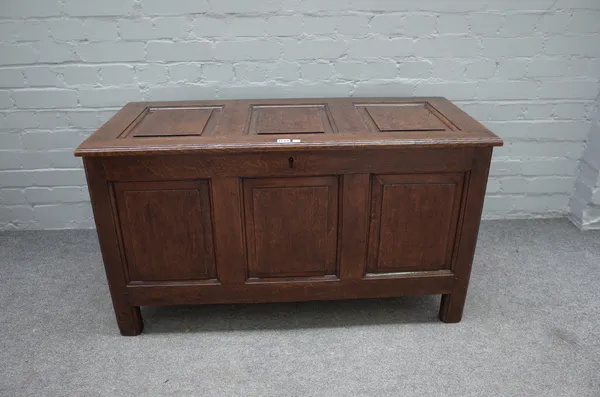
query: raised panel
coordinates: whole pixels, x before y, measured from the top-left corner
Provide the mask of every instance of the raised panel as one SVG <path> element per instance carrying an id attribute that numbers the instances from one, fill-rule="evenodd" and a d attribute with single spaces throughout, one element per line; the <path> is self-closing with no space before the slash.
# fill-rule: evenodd
<path id="1" fill-rule="evenodd" d="M 178 181 L 176 182 L 127 182 L 115 183 L 114 187 L 120 228 L 130 281 L 191 280 L 212 279 L 216 277 L 216 273 L 208 181 Z"/>
<path id="2" fill-rule="evenodd" d="M 174 137 L 204 136 L 212 135 L 221 113 L 221 106 L 205 106 L 199 107 L 172 106 L 168 107 L 147 107 L 125 131 L 120 138 L 127 138 Z"/>
<path id="3" fill-rule="evenodd" d="M 300 104 L 296 105 L 255 105 L 251 107 L 252 109 L 249 122 L 249 135 L 296 134 L 320 134 L 333 132 L 333 129 L 329 110 L 326 104 L 317 104 L 305 105 Z"/>
<path id="4" fill-rule="evenodd" d="M 452 124 L 426 102 L 421 103 L 396 103 L 374 104 L 365 104 L 355 105 L 362 117 L 367 127 L 374 132 L 394 132 L 417 131 L 445 131 L 454 129 Z"/>
<path id="5" fill-rule="evenodd" d="M 244 194 L 245 228 L 248 253 L 248 278 L 314 277 L 332 275 L 336 274 L 337 263 L 338 205 L 338 176 L 320 177 L 274 178 L 244 180 Z"/>
<path id="6" fill-rule="evenodd" d="M 371 218 L 369 236 L 368 273 L 391 273 L 405 271 L 445 269 L 451 268 L 452 253 L 460 209 L 460 202 L 462 196 L 464 173 L 452 174 L 392 175 L 375 175 L 372 181 Z"/>

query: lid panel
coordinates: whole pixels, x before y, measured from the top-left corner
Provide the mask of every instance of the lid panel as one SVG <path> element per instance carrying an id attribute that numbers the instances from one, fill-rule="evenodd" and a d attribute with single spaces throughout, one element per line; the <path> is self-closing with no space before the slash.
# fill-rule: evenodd
<path id="1" fill-rule="evenodd" d="M 105 156 L 224 152 L 273 151 L 299 150 L 303 151 L 324 150 L 354 150 L 366 148 L 499 146 L 502 140 L 445 98 L 418 97 L 414 98 L 335 98 L 293 99 L 219 100 L 165 102 L 130 102 L 76 149 L 76 156 Z"/>
<path id="2" fill-rule="evenodd" d="M 212 135 L 215 126 L 221 112 L 221 107 L 147 107 L 125 132 L 119 138 L 127 138 L 162 137 L 192 136 Z"/>
<path id="3" fill-rule="evenodd" d="M 297 134 L 316 134 L 333 133 L 333 128 L 326 104 L 312 104 L 308 105 L 252 105 L 248 135 Z"/>
<path id="4" fill-rule="evenodd" d="M 393 132 L 416 131 L 445 131 L 457 129 L 450 123 L 445 121 L 442 115 L 440 118 L 437 111 L 429 106 L 425 101 L 421 103 L 411 103 L 357 104 L 355 105 L 369 129 L 373 132 Z"/>

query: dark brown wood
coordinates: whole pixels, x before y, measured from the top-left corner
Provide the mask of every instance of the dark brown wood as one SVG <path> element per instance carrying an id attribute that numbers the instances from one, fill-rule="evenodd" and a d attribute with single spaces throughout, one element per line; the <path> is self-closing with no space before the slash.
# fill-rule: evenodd
<path id="1" fill-rule="evenodd" d="M 214 131 L 215 124 L 221 109 L 220 107 L 206 107 L 198 106 L 196 107 L 148 107 L 140 115 L 120 137 L 121 138 L 134 137 L 132 138 L 155 137 L 166 137 L 211 135 Z"/>
<path id="2" fill-rule="evenodd" d="M 463 174 L 441 174 L 393 175 L 374 175 L 372 187 L 368 269 L 369 273 L 384 273 L 404 271 L 451 268 L 451 258 L 459 211 L 463 182 Z"/>
<path id="3" fill-rule="evenodd" d="M 121 334 L 134 336 L 143 330 L 139 306 L 156 305 L 351 299 L 442 293 L 441 321 L 459 322 L 465 301 L 492 150 L 501 140 L 444 98 L 358 98 L 354 99 L 325 99 L 161 102 L 128 104 L 75 151 L 84 161 L 106 272 Z"/>
<path id="4" fill-rule="evenodd" d="M 348 174 L 343 176 L 341 223 L 342 227 L 340 243 L 340 275 L 343 280 L 359 280 L 363 278 L 366 273 L 367 243 L 368 230 L 370 177 L 370 174 Z"/>
<path id="5" fill-rule="evenodd" d="M 122 336 L 134 336 L 142 332 L 143 324 L 139 306 L 131 305 L 127 296 L 125 288 L 128 282 L 124 257 L 120 247 L 121 238 L 118 227 L 113 196 L 110 188 L 105 178 L 103 167 L 100 159 L 86 158 L 84 163 L 90 196 L 92 202 L 93 212 L 103 260 L 118 326 Z"/>
<path id="6" fill-rule="evenodd" d="M 241 183 L 239 178 L 233 177 L 217 177 L 212 179 L 211 189 L 214 218 L 213 226 L 215 230 L 215 248 L 217 255 L 218 280 L 224 285 L 231 284 L 243 284 L 247 278 L 246 269 L 245 242 L 243 236 L 243 224 Z"/>
<path id="7" fill-rule="evenodd" d="M 466 192 L 466 200 L 461 231 L 458 236 L 456 261 L 453 267 L 455 278 L 452 294 L 443 294 L 439 316 L 442 321 L 449 323 L 459 322 L 462 318 L 476 245 L 487 182 L 492 152 L 492 148 L 486 148 L 476 150 L 473 160 L 473 167 L 469 174 L 469 183 Z"/>
<path id="8" fill-rule="evenodd" d="M 419 147 L 428 148 L 485 147 L 502 145 L 502 140 L 444 98 L 368 98 L 338 99 L 300 99 L 225 101 L 194 101 L 172 102 L 134 103 L 128 105 L 89 139 L 80 145 L 75 152 L 77 156 L 121 156 L 128 155 L 145 156 L 157 154 L 207 153 L 211 152 L 226 153 L 247 153 L 253 151 L 286 151 L 345 150 Z M 148 137 L 135 137 L 123 133 L 138 117 L 150 109 L 159 107 L 178 108 L 205 107 L 222 109 L 214 119 L 215 125 L 214 133 L 203 135 Z M 334 133 L 296 134 L 282 133 L 279 137 L 271 133 L 264 134 L 252 133 L 249 127 L 254 109 L 263 106 L 279 107 L 288 106 L 296 107 L 300 105 L 326 108 Z M 366 125 L 358 110 L 364 106 L 377 104 L 398 105 L 413 105 L 430 111 L 432 115 L 427 117 L 428 123 L 435 117 L 450 127 L 443 131 L 427 131 L 431 125 L 420 126 L 414 121 L 410 122 L 412 130 L 402 130 L 406 125 L 395 126 L 386 120 L 384 125 L 392 131 L 375 132 Z M 283 145 L 277 141 L 278 137 L 300 140 Z M 295 114 L 294 119 L 303 119 L 308 117 Z M 138 129 L 136 133 L 144 135 L 143 131 Z"/>
<path id="9" fill-rule="evenodd" d="M 373 126 L 372 130 L 376 132 L 424 131 L 444 131 L 450 129 L 454 129 L 450 123 L 446 124 L 444 119 L 439 117 L 437 113 L 433 111 L 431 107 L 424 104 L 367 104 L 365 105 L 358 105 L 355 107 L 365 109 L 361 114 L 367 126 Z"/>
<path id="10" fill-rule="evenodd" d="M 249 134 L 254 134 L 263 135 L 274 134 L 278 135 L 285 134 L 306 134 L 331 133 L 333 129 L 331 121 L 329 117 L 326 105 L 287 105 L 285 106 L 253 106 L 250 123 Z"/>
<path id="11" fill-rule="evenodd" d="M 196 280 L 216 278 L 216 272 L 208 182 L 204 180 L 198 181 L 132 182 L 116 182 L 114 186 L 119 221 L 123 239 L 124 250 L 127 261 L 128 281 L 151 280 Z"/>
<path id="12" fill-rule="evenodd" d="M 448 271 L 433 271 L 399 274 L 395 277 L 367 278 L 360 280 L 341 281 L 335 278 L 324 278 L 317 281 L 302 281 L 270 282 L 250 280 L 244 284 L 225 286 L 213 283 L 174 283 L 128 284 L 127 291 L 131 303 L 142 306 L 195 304 L 235 303 L 285 302 L 302 301 L 371 298 L 381 298 L 403 296 L 448 293 L 452 290 L 454 279 L 452 272 Z"/>
<path id="13" fill-rule="evenodd" d="M 248 278 L 294 277 L 299 278 L 305 277 L 333 275 L 337 274 L 338 177 L 299 177 L 293 178 L 249 179 L 244 181 L 245 226 L 248 258 Z"/>
<path id="14" fill-rule="evenodd" d="M 301 175 L 309 176 L 328 175 L 344 175 L 360 173 L 394 173 L 400 170 L 409 170 L 413 173 L 456 172 L 466 172 L 471 168 L 473 148 L 443 149 L 404 149 L 398 150 L 382 150 L 333 151 L 311 153 L 294 151 L 220 155 L 216 154 L 134 157 L 107 157 L 102 160 L 109 180 L 147 181 L 196 179 L 220 177 L 251 177 L 280 176 L 293 177 Z M 290 156 L 294 159 L 292 168 L 289 163 Z"/>

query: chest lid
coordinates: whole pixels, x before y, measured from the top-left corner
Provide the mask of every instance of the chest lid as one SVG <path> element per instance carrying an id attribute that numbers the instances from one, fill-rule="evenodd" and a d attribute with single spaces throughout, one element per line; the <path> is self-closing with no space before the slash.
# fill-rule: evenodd
<path id="1" fill-rule="evenodd" d="M 159 102 L 136 102 L 128 104 L 77 148 L 75 154 L 79 156 L 106 155 L 137 155 L 167 153 L 213 152 L 337 149 L 412 146 L 501 146 L 503 141 L 446 99 L 436 98 L 375 98 L 297 99 Z"/>

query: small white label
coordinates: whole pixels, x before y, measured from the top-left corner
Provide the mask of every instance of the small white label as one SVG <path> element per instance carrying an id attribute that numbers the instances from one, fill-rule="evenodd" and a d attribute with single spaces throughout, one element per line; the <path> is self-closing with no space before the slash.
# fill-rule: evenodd
<path id="1" fill-rule="evenodd" d="M 290 143 L 291 141 L 291 139 L 277 139 L 277 143 Z"/>
<path id="2" fill-rule="evenodd" d="M 293 139 L 292 142 L 295 143 L 299 143 L 302 141 L 299 139 Z"/>

